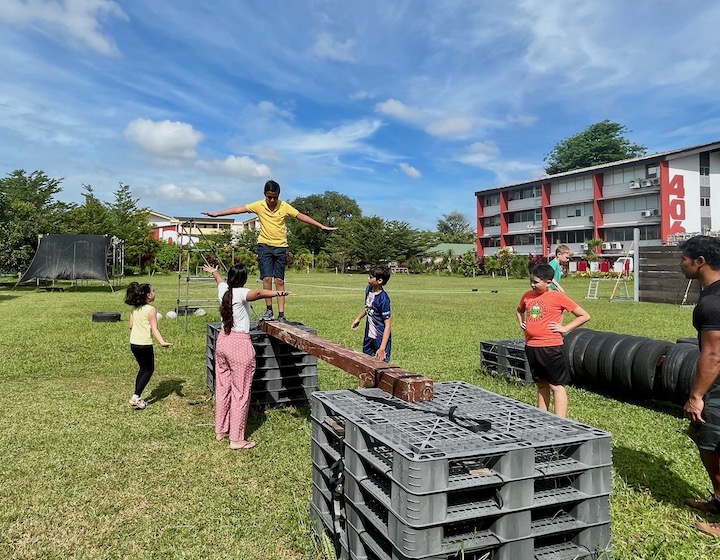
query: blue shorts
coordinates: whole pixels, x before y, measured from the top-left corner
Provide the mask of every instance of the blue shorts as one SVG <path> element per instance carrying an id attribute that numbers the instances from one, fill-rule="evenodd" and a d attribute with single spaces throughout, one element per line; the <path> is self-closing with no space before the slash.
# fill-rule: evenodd
<path id="1" fill-rule="evenodd" d="M 259 263 L 260 275 L 261 278 L 272 277 L 283 280 L 287 263 L 287 247 L 276 247 L 261 243 L 257 245 L 256 251 Z"/>
<path id="2" fill-rule="evenodd" d="M 702 415 L 705 422 L 704 424 L 691 423 L 689 427 L 689 432 L 691 437 L 695 442 L 699 449 L 716 452 L 720 450 L 720 383 L 716 382 L 707 394 L 704 400 L 705 404 Z"/>
<path id="3" fill-rule="evenodd" d="M 363 353 L 375 357 L 376 353 L 379 348 L 382 341 L 382 338 L 375 339 L 368 337 L 364 337 L 363 346 Z M 386 357 L 384 361 L 389 363 L 392 349 L 392 341 L 391 337 L 388 341 L 385 353 L 386 353 Z"/>

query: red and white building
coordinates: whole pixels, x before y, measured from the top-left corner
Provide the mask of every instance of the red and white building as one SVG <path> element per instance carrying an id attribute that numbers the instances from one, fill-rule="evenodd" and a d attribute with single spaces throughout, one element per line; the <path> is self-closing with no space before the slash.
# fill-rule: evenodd
<path id="1" fill-rule="evenodd" d="M 235 235 L 239 235 L 246 231 L 259 231 L 260 227 L 259 219 L 254 214 L 251 218 L 241 221 L 237 221 L 233 218 L 215 218 L 204 216 L 196 218 L 192 217 L 172 217 L 150 210 L 148 220 L 153 229 L 154 238 L 171 243 L 189 244 L 196 243 L 200 236 L 214 234 L 228 229 Z"/>
<path id="2" fill-rule="evenodd" d="M 640 246 L 662 245 L 673 241 L 674 236 L 720 230 L 720 141 L 562 173 L 476 192 L 477 214 L 477 251 L 479 256 L 494 254 L 501 247 L 512 247 L 515 252 L 550 256 L 558 244 L 567 244 L 577 253 L 582 253 L 588 240 L 599 238 L 603 240 L 602 254 L 618 255 L 632 249 L 634 228 L 640 229 Z"/>

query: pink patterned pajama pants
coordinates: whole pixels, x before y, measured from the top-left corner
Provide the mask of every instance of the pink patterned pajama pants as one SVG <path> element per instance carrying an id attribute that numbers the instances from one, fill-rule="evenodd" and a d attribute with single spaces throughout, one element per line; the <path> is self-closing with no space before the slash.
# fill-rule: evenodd
<path id="1" fill-rule="evenodd" d="M 216 419 L 216 434 L 229 434 L 230 441 L 241 441 L 245 439 L 245 431 L 249 409 L 252 380 L 255 372 L 255 352 L 249 333 L 244 333 L 232 331 L 228 336 L 222 329 L 216 342 L 215 381 Z"/>

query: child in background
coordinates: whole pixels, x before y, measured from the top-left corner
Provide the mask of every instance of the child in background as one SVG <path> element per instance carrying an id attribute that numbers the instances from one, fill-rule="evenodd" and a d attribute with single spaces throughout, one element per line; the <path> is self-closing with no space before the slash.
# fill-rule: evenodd
<path id="1" fill-rule="evenodd" d="M 391 328 L 391 310 L 390 299 L 384 289 L 390 277 L 390 270 L 385 267 L 377 266 L 370 269 L 369 273 L 368 284 L 365 291 L 365 308 L 362 312 L 353 322 L 351 326 L 352 331 L 357 329 L 363 317 L 367 316 L 363 347 L 364 353 L 388 362 L 390 361 L 392 345 Z"/>
<path id="2" fill-rule="evenodd" d="M 550 397 L 552 392 L 555 414 L 563 418 L 567 416 L 568 401 L 565 386 L 570 380 L 563 354 L 563 333 L 569 332 L 590 320 L 590 316 L 585 310 L 564 294 L 549 289 L 555 275 L 552 266 L 545 264 L 534 266 L 531 272 L 531 289 L 523 295 L 516 311 L 517 320 L 526 337 L 525 351 L 533 378 L 537 386 L 539 408 L 548 411 L 550 407 Z M 576 317 L 569 323 L 563 326 L 563 314 L 566 310 Z"/>
<path id="3" fill-rule="evenodd" d="M 555 253 L 555 258 L 548 263 L 554 270 L 554 275 L 550 287 L 551 290 L 557 291 L 564 293 L 565 291 L 559 282 L 563 274 L 563 269 L 570 260 L 573 255 L 573 251 L 566 245 L 562 244 L 557 246 Z"/>
<path id="4" fill-rule="evenodd" d="M 125 303 L 133 307 L 130 315 L 129 326 L 131 330 L 130 341 L 131 350 L 139 366 L 135 384 L 135 391 L 130 400 L 130 405 L 139 410 L 146 408 L 147 404 L 141 397 L 143 391 L 149 382 L 154 372 L 154 352 L 152 337 L 154 337 L 162 347 L 169 347 L 173 345 L 164 340 L 157 327 L 157 311 L 151 304 L 155 299 L 155 290 L 149 283 L 131 282 L 126 291 Z"/>
<path id="5" fill-rule="evenodd" d="M 284 297 L 292 293 L 287 291 L 251 290 L 244 287 L 247 280 L 247 270 L 244 265 L 234 265 L 228 272 L 227 282 L 223 280 L 216 267 L 205 265 L 203 270 L 212 274 L 218 285 L 218 295 L 223 328 L 216 341 L 215 380 L 216 419 L 215 429 L 217 441 L 230 438 L 230 450 L 246 450 L 254 448 L 257 443 L 244 439 L 250 402 L 251 386 L 255 371 L 255 352 L 250 336 L 250 302 L 265 298 Z"/>

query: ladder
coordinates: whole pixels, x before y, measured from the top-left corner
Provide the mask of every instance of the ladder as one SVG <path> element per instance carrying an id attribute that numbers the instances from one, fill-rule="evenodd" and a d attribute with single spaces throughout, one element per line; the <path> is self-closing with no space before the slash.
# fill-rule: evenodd
<path id="1" fill-rule="evenodd" d="M 586 299 L 598 299 L 598 294 L 600 282 L 600 279 L 596 278 L 592 278 L 588 287 L 588 291 Z"/>
<path id="2" fill-rule="evenodd" d="M 610 298 L 610 301 L 626 301 L 631 299 L 629 294 L 626 277 L 619 277 L 616 283 Z"/>

